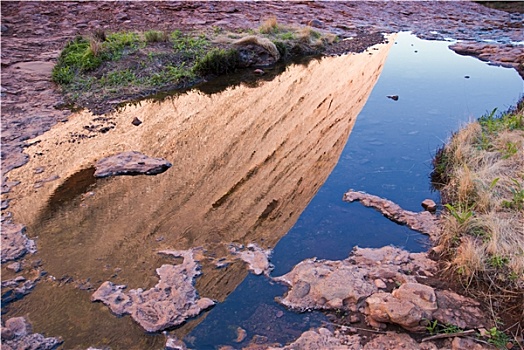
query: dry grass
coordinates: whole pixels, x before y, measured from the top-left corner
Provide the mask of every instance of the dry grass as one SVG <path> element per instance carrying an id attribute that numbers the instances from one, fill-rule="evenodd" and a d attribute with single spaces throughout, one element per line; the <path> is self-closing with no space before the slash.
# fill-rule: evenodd
<path id="1" fill-rule="evenodd" d="M 98 57 L 101 53 L 103 49 L 103 46 L 96 36 L 95 36 L 89 39 L 89 50 L 93 55 L 94 57 Z"/>
<path id="2" fill-rule="evenodd" d="M 278 26 L 278 22 L 276 16 L 272 16 L 263 21 L 263 22 L 259 28 L 259 32 L 265 34 L 269 34 L 277 32 L 279 28 Z"/>
<path id="3" fill-rule="evenodd" d="M 280 54 L 276 46 L 270 39 L 258 36 L 250 35 L 251 36 L 246 36 L 238 40 L 233 43 L 235 45 L 246 45 L 251 44 L 259 46 L 263 48 L 267 51 L 278 61 Z"/>
<path id="4" fill-rule="evenodd" d="M 524 281 L 524 127 L 523 122 L 524 104 L 522 100 L 517 109 L 497 117 L 492 114 L 465 126 L 457 132 L 438 154 L 435 160 L 435 172 L 440 172 L 435 178 L 443 180 L 441 188 L 443 201 L 447 208 L 442 215 L 442 223 L 443 231 L 438 244 L 444 248 L 443 255 L 447 268 L 460 278 L 466 287 L 475 286 L 477 291 L 481 290 L 491 296 L 495 295 L 503 299 L 511 295 L 523 299 Z M 524 306 L 520 305 L 520 311 L 524 317 Z"/>

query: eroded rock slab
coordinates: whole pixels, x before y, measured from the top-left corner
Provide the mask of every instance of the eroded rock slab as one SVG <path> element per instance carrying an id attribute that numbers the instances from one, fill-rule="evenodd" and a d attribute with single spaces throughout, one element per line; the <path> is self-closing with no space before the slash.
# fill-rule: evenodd
<path id="1" fill-rule="evenodd" d="M 436 217 L 430 213 L 426 211 L 416 213 L 402 209 L 399 205 L 389 200 L 363 192 L 351 190 L 344 194 L 343 200 L 347 202 L 359 201 L 361 203 L 365 206 L 374 208 L 380 212 L 389 219 L 398 223 L 406 225 L 412 229 L 420 232 L 429 235 L 432 241 L 436 241 L 440 231 Z"/>
<path id="2" fill-rule="evenodd" d="M 367 249 L 355 248 L 352 255 L 348 259 L 337 261 L 310 259 L 305 260 L 295 266 L 291 272 L 274 279 L 287 284 L 291 288 L 285 297 L 279 301 L 287 307 L 303 311 L 310 309 L 337 309 L 356 310 L 357 304 L 383 287 L 388 284 L 416 282 L 415 276 L 428 276 L 436 271 L 436 264 L 427 257 L 423 258 L 420 254 L 413 254 L 397 248 L 388 246 L 378 249 Z M 423 268 L 415 266 L 414 261 L 422 261 L 427 260 Z M 411 271 L 411 275 L 407 275 L 403 271 Z"/>
<path id="3" fill-rule="evenodd" d="M 64 341 L 60 338 L 50 337 L 46 338 L 42 334 L 32 333 L 32 326 L 22 317 L 15 317 L 7 320 L 1 329 L 2 349 L 7 350 L 32 349 L 43 350 L 50 350 L 55 349 Z"/>
<path id="4" fill-rule="evenodd" d="M 160 278 L 159 282 L 152 288 L 146 291 L 139 289 L 133 289 L 126 293 L 124 285 L 115 285 L 108 281 L 104 282 L 92 296 L 91 301 L 101 301 L 108 306 L 114 314 L 121 315 L 128 314 L 148 332 L 154 332 L 183 323 L 186 319 L 198 315 L 201 311 L 215 304 L 213 300 L 199 297 L 193 284 L 196 277 L 200 274 L 199 265 L 194 258 L 193 250 L 182 251 L 166 250 L 158 253 L 185 258 L 180 265 L 173 265 L 165 264 L 156 270 Z"/>
<path id="5" fill-rule="evenodd" d="M 142 174 L 149 175 L 156 175 L 164 172 L 172 166 L 172 164 L 161 158 L 155 158 L 149 157 L 139 152 L 133 151 L 128 152 L 124 152 L 111 156 L 99 160 L 95 166 L 96 170 L 93 176 L 100 178 L 121 175 L 138 175 Z"/>
<path id="6" fill-rule="evenodd" d="M 248 264 L 250 271 L 256 275 L 264 274 L 268 276 L 272 266 L 269 262 L 269 257 L 271 254 L 271 249 L 266 249 L 268 250 L 263 249 L 257 245 L 252 243 L 247 245 L 247 247 L 236 245 L 231 245 L 230 250 L 231 253 L 238 256 L 242 260 Z"/>
<path id="7" fill-rule="evenodd" d="M 23 256 L 27 253 L 33 253 L 37 250 L 34 241 L 29 239 L 25 234 L 26 229 L 24 225 L 10 222 L 2 222 L 1 233 L 1 262 L 4 263 L 8 261 L 14 260 Z"/>

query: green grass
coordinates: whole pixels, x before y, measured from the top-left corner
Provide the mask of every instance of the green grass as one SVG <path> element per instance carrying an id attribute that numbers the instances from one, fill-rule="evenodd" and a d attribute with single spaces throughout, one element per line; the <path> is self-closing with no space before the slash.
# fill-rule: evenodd
<path id="1" fill-rule="evenodd" d="M 240 60 L 238 51 L 234 49 L 214 49 L 209 52 L 203 57 L 197 61 L 193 69 L 196 74 L 204 75 L 213 74 L 218 75 L 228 73 L 234 71 L 238 64 Z"/>
<path id="2" fill-rule="evenodd" d="M 266 21 L 258 29 L 245 29 L 230 33 L 219 27 L 214 27 L 203 33 L 194 33 L 178 30 L 170 31 L 149 30 L 142 32 L 120 32 L 112 33 L 97 29 L 89 35 L 78 36 L 65 45 L 52 72 L 52 80 L 60 86 L 68 104 L 78 107 L 88 106 L 104 106 L 106 101 L 132 99 L 147 94 L 189 87 L 211 75 L 217 76 L 233 72 L 240 66 L 242 57 L 239 53 L 249 45 L 242 47 L 237 46 L 237 42 L 249 33 L 265 42 L 270 42 L 273 49 L 270 53 L 277 60 L 282 58 L 287 59 L 291 53 L 295 55 L 317 54 L 321 43 L 326 37 L 308 27 L 298 28 L 282 25 L 273 17 Z M 267 51 L 267 46 L 256 43 Z"/>

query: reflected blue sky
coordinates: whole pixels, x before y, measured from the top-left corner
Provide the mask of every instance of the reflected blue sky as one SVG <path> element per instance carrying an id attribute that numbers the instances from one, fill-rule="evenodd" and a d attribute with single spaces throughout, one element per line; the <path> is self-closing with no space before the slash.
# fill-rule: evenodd
<path id="1" fill-rule="evenodd" d="M 428 242 L 425 236 L 389 221 L 374 210 L 355 203 L 350 204 L 342 202 L 342 196 L 349 189 L 362 190 L 394 201 L 408 210 L 419 211 L 421 201 L 429 197 L 438 201 L 438 194 L 430 190 L 429 178 L 432 157 L 437 149 L 462 125 L 497 107 L 501 111 L 515 104 L 523 92 L 523 81 L 513 69 L 491 66 L 474 58 L 460 56 L 448 49 L 450 42 L 423 41 L 408 33 L 400 33 L 392 47 L 380 78 L 358 118 L 337 166 L 290 231 L 275 247 L 271 260 L 275 267 L 272 275 L 277 276 L 286 273 L 296 264 L 305 258 L 344 259 L 356 245 L 363 247 L 379 247 L 391 244 L 413 251 L 426 251 Z M 207 349 L 213 344 L 235 344 L 236 328 L 240 326 L 249 330 L 248 339 L 257 331 L 251 325 L 261 305 L 285 310 L 272 300 L 284 293 L 285 287 L 272 285 L 267 278 L 250 275 L 223 303 L 216 306 L 190 335 L 196 339 L 193 347 Z M 322 317 L 317 314 L 295 314 L 286 312 L 284 317 L 305 327 L 316 325 Z M 269 341 L 286 341 L 293 335 L 279 329 L 280 336 Z M 265 325 L 266 319 L 261 316 L 259 330 L 272 325 Z M 398 101 L 387 98 L 386 95 L 399 95 Z"/>

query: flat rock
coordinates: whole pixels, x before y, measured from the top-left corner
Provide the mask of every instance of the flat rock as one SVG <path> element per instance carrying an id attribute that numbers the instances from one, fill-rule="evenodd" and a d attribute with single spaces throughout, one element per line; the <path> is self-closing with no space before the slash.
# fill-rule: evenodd
<path id="1" fill-rule="evenodd" d="M 2 350 L 34 349 L 41 350 L 49 350 L 56 349 L 63 341 L 60 337 L 56 338 L 52 337 L 45 338 L 42 334 L 32 333 L 32 329 L 29 323 L 22 317 L 15 317 L 7 320 L 1 330 L 2 338 Z"/>
<path id="2" fill-rule="evenodd" d="M 385 247 L 378 249 L 362 249 L 357 247 L 348 259 L 337 261 L 310 259 L 305 260 L 296 265 L 291 272 L 273 279 L 288 285 L 290 289 L 285 297 L 279 300 L 284 306 L 302 311 L 313 309 L 344 309 L 349 310 L 354 309 L 360 301 L 377 292 L 378 288 L 375 282 L 377 279 L 399 283 L 416 282 L 415 276 L 425 276 L 435 271 L 436 265 L 427 257 L 426 270 L 418 268 L 412 263 L 416 260 L 424 261 L 421 256 L 411 254 L 401 249 L 390 247 Z M 412 275 L 407 275 L 402 271 L 412 271 Z"/>
<path id="3" fill-rule="evenodd" d="M 124 152 L 99 160 L 95 166 L 96 170 L 95 171 L 94 176 L 100 178 L 121 175 L 138 175 L 142 174 L 149 175 L 154 175 L 162 173 L 172 166 L 172 164 L 161 158 L 155 158 L 149 157 L 139 152 L 133 151 Z"/>
<path id="4" fill-rule="evenodd" d="M 21 257 L 27 253 L 33 253 L 37 250 L 34 241 L 27 238 L 25 234 L 26 227 L 21 224 L 15 224 L 11 222 L 2 222 L 1 239 L 1 262 L 4 263 Z"/>
<path id="5" fill-rule="evenodd" d="M 134 289 L 126 293 L 124 285 L 115 285 L 108 281 L 104 282 L 92 296 L 91 301 L 101 301 L 109 307 L 113 313 L 120 316 L 127 313 L 148 332 L 156 332 L 183 323 L 188 318 L 198 315 L 201 311 L 215 304 L 213 300 L 206 298 L 199 298 L 193 284 L 194 278 L 200 274 L 199 265 L 194 258 L 193 250 L 182 251 L 166 250 L 158 253 L 184 258 L 183 262 L 178 265 L 165 264 L 156 270 L 160 278 L 159 282 L 150 290 Z"/>
<path id="6" fill-rule="evenodd" d="M 487 315 L 479 308 L 480 304 L 476 301 L 470 298 L 462 296 L 454 292 L 446 290 L 437 290 L 436 293 L 437 302 L 439 307 L 433 314 L 434 318 L 443 324 L 452 324 L 464 329 L 479 328 L 490 328 L 495 326 L 489 321 L 491 318 Z"/>

